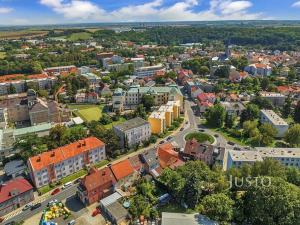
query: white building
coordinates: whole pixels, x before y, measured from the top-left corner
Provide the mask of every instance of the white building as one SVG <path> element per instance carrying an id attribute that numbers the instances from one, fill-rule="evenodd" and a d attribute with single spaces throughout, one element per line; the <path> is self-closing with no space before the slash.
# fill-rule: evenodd
<path id="1" fill-rule="evenodd" d="M 0 129 L 6 129 L 8 124 L 8 117 L 7 108 L 0 108 Z"/>
<path id="2" fill-rule="evenodd" d="M 268 123 L 272 125 L 277 131 L 277 133 L 276 137 L 283 137 L 288 129 L 289 127 L 288 123 L 285 121 L 278 115 L 272 110 L 261 110 L 260 113 L 260 122 L 263 123 Z"/>
<path id="3" fill-rule="evenodd" d="M 263 98 L 268 100 L 275 106 L 283 106 L 285 103 L 286 96 L 280 93 L 272 92 L 261 92 L 260 95 Z"/>
<path id="4" fill-rule="evenodd" d="M 239 167 L 246 163 L 248 164 L 252 164 L 259 161 L 263 161 L 265 159 L 270 158 L 278 161 L 282 163 L 283 165 L 288 166 L 292 166 L 300 168 L 300 148 L 278 148 L 262 147 L 258 147 L 254 149 L 256 150 L 245 150 L 241 151 L 233 150 L 228 150 L 226 151 L 227 155 L 227 159 L 226 168 L 224 168 L 228 170 L 232 167 Z"/>
<path id="5" fill-rule="evenodd" d="M 272 69 L 269 65 L 258 63 L 254 64 L 252 64 L 248 66 L 245 67 L 245 71 L 253 75 L 254 76 L 258 76 L 256 75 L 263 76 L 270 76 L 272 73 Z"/>
<path id="6" fill-rule="evenodd" d="M 136 76 L 140 78 L 149 77 L 154 76 L 155 75 L 157 71 L 164 70 L 164 68 L 162 64 L 157 64 L 159 65 L 144 67 L 136 68 L 134 74 Z"/>
<path id="7" fill-rule="evenodd" d="M 239 167 L 246 163 L 251 164 L 252 164 L 258 161 L 263 161 L 263 159 L 259 152 L 254 150 L 250 150 L 244 151 L 246 150 L 241 151 L 233 150 L 228 150 L 227 153 L 227 160 L 226 169 L 228 169 L 232 167 Z"/>
<path id="8" fill-rule="evenodd" d="M 137 117 L 137 118 L 132 119 L 125 122 L 121 124 L 113 126 L 113 129 L 115 133 L 120 139 L 120 144 L 122 147 L 126 147 L 126 146 L 130 147 L 136 144 L 140 144 L 144 141 L 150 140 L 149 139 L 151 135 L 151 130 L 149 122 L 141 118 Z"/>
<path id="9" fill-rule="evenodd" d="M 82 169 L 86 166 L 91 164 L 95 164 L 101 161 L 106 159 L 105 148 L 105 144 L 101 141 L 94 137 L 91 137 L 84 139 L 50 151 L 44 152 L 42 154 L 29 158 L 27 162 L 30 176 L 36 188 L 44 186 L 59 180 L 78 171 Z"/>

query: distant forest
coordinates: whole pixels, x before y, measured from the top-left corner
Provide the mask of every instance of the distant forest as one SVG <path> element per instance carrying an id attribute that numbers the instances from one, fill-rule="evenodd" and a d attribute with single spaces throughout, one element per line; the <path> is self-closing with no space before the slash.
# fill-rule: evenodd
<path id="1" fill-rule="evenodd" d="M 132 31 L 115 34 L 110 30 L 103 30 L 95 32 L 94 37 L 96 38 L 108 40 L 126 40 L 146 44 L 150 42 L 162 45 L 175 45 L 194 42 L 201 42 L 206 43 L 212 41 L 220 41 L 224 42 L 230 40 L 231 44 L 275 50 L 275 49 L 284 50 L 296 50 L 300 48 L 300 27 L 246 27 L 240 26 L 228 27 L 219 27 L 215 26 L 211 27 L 198 27 L 194 26 L 190 27 L 178 27 L 167 26 L 163 27 L 148 28 L 143 32 L 138 32 Z"/>

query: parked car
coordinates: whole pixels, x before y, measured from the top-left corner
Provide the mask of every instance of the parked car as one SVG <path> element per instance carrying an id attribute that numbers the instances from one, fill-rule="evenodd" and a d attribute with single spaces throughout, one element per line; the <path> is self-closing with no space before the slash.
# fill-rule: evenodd
<path id="1" fill-rule="evenodd" d="M 234 142 L 228 141 L 227 143 L 230 145 L 234 146 L 236 144 Z"/>
<path id="2" fill-rule="evenodd" d="M 41 207 L 42 204 L 41 203 L 37 203 L 37 204 L 31 206 L 31 210 L 34 210 L 40 207 Z"/>
<path id="3" fill-rule="evenodd" d="M 180 130 L 181 131 L 183 131 L 184 130 L 183 126 Z"/>
<path id="4" fill-rule="evenodd" d="M 60 188 L 57 188 L 53 190 L 51 194 L 52 195 L 54 195 L 60 192 Z"/>
<path id="5" fill-rule="evenodd" d="M 217 134 L 215 134 L 214 137 L 218 138 L 220 136 Z"/>
<path id="6" fill-rule="evenodd" d="M 28 203 L 30 204 L 26 204 L 22 209 L 22 211 L 25 211 L 32 207 L 32 204 Z"/>
<path id="7" fill-rule="evenodd" d="M 74 225 L 76 223 L 75 220 L 70 220 L 72 221 L 68 222 L 68 225 Z"/>
<path id="8" fill-rule="evenodd" d="M 164 144 L 166 142 L 163 140 L 158 143 L 160 144 Z"/>
<path id="9" fill-rule="evenodd" d="M 66 188 L 71 186 L 72 184 L 72 182 L 69 182 L 65 183 L 62 187 L 62 189 L 66 189 Z"/>
<path id="10" fill-rule="evenodd" d="M 165 140 L 169 141 L 173 139 L 173 138 L 174 137 L 170 136 Z"/>
<path id="11" fill-rule="evenodd" d="M 205 132 L 205 130 L 203 129 L 199 129 L 200 132 Z"/>

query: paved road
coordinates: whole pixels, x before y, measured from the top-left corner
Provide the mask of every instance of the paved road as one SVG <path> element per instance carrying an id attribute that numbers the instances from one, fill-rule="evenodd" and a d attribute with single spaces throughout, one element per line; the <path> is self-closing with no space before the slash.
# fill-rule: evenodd
<path id="1" fill-rule="evenodd" d="M 53 196 L 51 196 L 46 199 L 41 201 L 40 203 L 42 203 L 41 207 L 38 208 L 34 210 L 27 209 L 26 211 L 19 210 L 21 211 L 16 212 L 16 215 L 10 215 L 13 217 L 9 218 L 5 218 L 7 219 L 2 223 L 5 224 L 9 224 L 9 223 L 14 221 L 18 222 L 23 221 L 44 210 L 49 202 L 55 199 L 56 199 L 59 201 L 61 201 L 68 198 L 72 196 L 76 193 L 78 184 L 74 184 L 74 185 L 61 191 L 61 192 Z M 33 203 L 38 203 L 36 202 L 35 202 Z"/>
<path id="2" fill-rule="evenodd" d="M 185 120 L 184 129 L 183 131 L 175 132 L 175 133 L 171 142 L 176 142 L 179 148 L 184 148 L 185 144 L 185 137 L 188 133 L 199 130 L 199 128 L 204 130 L 204 133 L 207 133 L 213 136 L 217 133 L 210 130 L 204 127 L 200 122 L 200 118 L 195 116 L 193 109 L 195 107 L 195 103 L 187 100 L 185 102 Z M 30 209 L 23 211 L 20 209 L 14 213 L 10 214 L 8 218 L 5 218 L 4 224 L 14 221 L 22 221 L 29 218 L 35 214 L 41 212 L 45 208 L 49 201 L 56 199 L 60 201 L 68 198 L 76 194 L 78 184 L 74 184 L 74 185 L 62 191 L 54 196 L 45 195 L 44 197 L 39 200 L 42 204 L 42 206 L 32 211 Z M 130 157 L 136 156 L 146 150 L 151 149 L 156 147 L 156 145 L 152 145 L 145 149 L 140 150 L 124 156 L 113 162 L 114 163 L 121 161 Z M 218 136 L 216 139 L 216 145 L 221 146 L 226 146 L 227 142 L 225 138 L 218 134 Z"/>

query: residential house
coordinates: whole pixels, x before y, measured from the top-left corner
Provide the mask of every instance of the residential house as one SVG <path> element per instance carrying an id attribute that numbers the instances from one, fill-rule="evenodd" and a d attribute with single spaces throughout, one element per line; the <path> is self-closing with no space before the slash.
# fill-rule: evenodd
<path id="1" fill-rule="evenodd" d="M 17 209 L 18 208 L 23 206 L 34 200 L 33 188 L 32 186 L 26 179 L 22 178 L 17 178 L 9 181 L 0 185 L 0 216 L 4 216 Z"/>
<path id="2" fill-rule="evenodd" d="M 116 192 L 111 195 L 101 200 L 100 201 L 100 207 L 103 214 L 113 225 L 117 225 L 126 224 L 127 219 L 129 219 L 129 214 L 127 210 L 123 207 L 121 203 L 119 203 L 119 202 L 122 197 L 122 196 L 120 193 Z"/>
<path id="3" fill-rule="evenodd" d="M 82 140 L 77 141 L 67 145 L 54 149 L 50 151 L 44 152 L 36 156 L 30 157 L 27 162 L 30 176 L 36 188 L 44 186 L 59 180 L 78 171 L 82 169 L 88 165 L 92 165 L 100 162 L 106 159 L 105 144 L 100 140 L 94 137 L 89 137 Z"/>
<path id="4" fill-rule="evenodd" d="M 10 178 L 15 178 L 24 175 L 25 171 L 26 171 L 27 167 L 23 161 L 21 160 L 14 160 L 5 164 L 4 169 L 5 175 Z"/>
<path id="5" fill-rule="evenodd" d="M 213 160 L 214 146 L 208 144 L 204 144 L 199 142 L 195 139 L 191 139 L 186 142 L 183 154 L 183 156 L 194 160 L 199 160 L 204 162 L 208 165 L 212 165 L 213 164 Z"/>
<path id="6" fill-rule="evenodd" d="M 174 150 L 174 146 L 170 143 L 165 143 L 161 145 L 160 145 L 157 150 L 157 153 L 159 160 L 160 165 L 163 169 L 168 167 L 169 168 L 174 169 L 178 167 L 183 165 L 184 163 L 179 157 L 179 153 Z"/>
<path id="7" fill-rule="evenodd" d="M 131 162 L 127 159 L 125 160 L 124 160 L 115 164 L 111 165 L 110 168 L 112 172 L 115 177 L 116 181 L 116 188 L 122 188 L 126 189 L 132 185 L 133 183 L 137 178 L 138 173 L 136 172 L 130 163 Z"/>
<path id="8" fill-rule="evenodd" d="M 226 112 L 230 115 L 240 116 L 242 112 L 245 108 L 245 106 L 240 102 L 220 102 L 221 105 L 225 108 Z"/>
<path id="9" fill-rule="evenodd" d="M 85 103 L 96 104 L 100 102 L 98 94 L 94 92 L 90 92 L 86 93 L 80 93 L 76 94 L 75 99 L 76 103 Z"/>
<path id="10" fill-rule="evenodd" d="M 140 144 L 144 141 L 150 140 L 149 139 L 151 135 L 151 130 L 150 123 L 145 120 L 141 118 L 137 117 L 129 120 L 117 125 L 113 126 L 113 130 L 116 135 L 120 138 L 120 143 L 121 147 L 125 148 L 126 147 L 131 147 L 137 144 L 139 145 Z"/>
<path id="11" fill-rule="evenodd" d="M 216 95 L 213 93 L 202 93 L 198 95 L 197 98 L 198 101 L 197 102 L 199 108 L 199 112 L 202 114 L 206 112 L 208 108 L 212 107 L 216 99 Z"/>
<path id="12" fill-rule="evenodd" d="M 106 167 L 100 170 L 95 169 L 97 168 L 92 167 L 89 171 L 88 175 L 81 179 L 79 186 L 78 185 L 77 195 L 81 201 L 84 205 L 89 205 L 99 201 L 104 198 L 114 193 L 114 186 L 116 182 L 115 178 L 112 172 L 109 167 Z"/>

